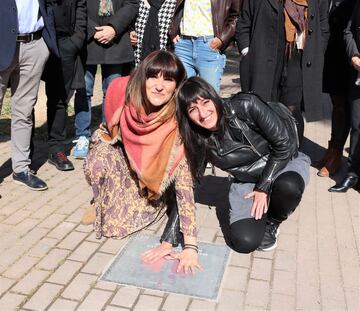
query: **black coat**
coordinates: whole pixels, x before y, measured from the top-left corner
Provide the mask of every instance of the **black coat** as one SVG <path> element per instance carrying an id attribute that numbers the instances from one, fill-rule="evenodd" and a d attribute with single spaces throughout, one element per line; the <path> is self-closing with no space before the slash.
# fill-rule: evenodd
<path id="1" fill-rule="evenodd" d="M 0 36 L 1 40 L 0 49 L 0 71 L 6 70 L 10 65 L 15 55 L 16 49 L 16 36 L 18 32 L 18 26 L 17 9 L 15 0 L 1 0 L 0 11 Z M 44 29 L 42 35 L 45 42 L 52 53 L 58 55 L 58 50 L 55 36 L 55 32 L 53 18 L 53 13 L 50 4 L 47 0 L 39 0 L 39 10 L 44 22 Z"/>
<path id="2" fill-rule="evenodd" d="M 280 60 L 284 57 L 285 53 L 279 53 L 278 47 L 284 45 L 278 40 L 284 40 L 285 44 L 285 37 L 279 36 L 280 27 L 279 19 L 283 17 L 283 8 L 280 1 L 276 0 L 244 0 L 241 12 L 238 20 L 236 33 L 235 37 L 240 51 L 246 47 L 249 47 L 249 52 L 243 59 L 241 63 L 241 83 L 244 91 L 253 91 L 260 95 L 265 101 L 274 100 L 271 96 L 276 67 Z M 302 61 L 303 89 L 303 95 L 306 117 L 308 121 L 314 121 L 322 118 L 322 105 L 319 105 L 319 101 L 322 91 L 322 78 L 324 55 L 329 34 L 328 17 L 328 0 L 309 0 L 308 7 L 308 32 L 306 44 L 303 53 Z"/>
<path id="3" fill-rule="evenodd" d="M 356 55 L 360 55 L 360 2 L 358 1 L 357 1 L 351 18 L 347 25 L 347 26 L 344 32 L 344 36 L 346 48 L 346 50 L 349 62 L 351 62 L 351 58 Z"/>
<path id="4" fill-rule="evenodd" d="M 121 64 L 131 62 L 134 60 L 134 53 L 130 41 L 129 32 L 129 27 L 134 20 L 138 12 L 139 6 L 139 0 L 113 0 L 114 15 L 109 17 L 101 17 L 98 15 L 99 7 L 99 0 L 87 0 L 88 12 L 88 34 L 87 57 L 86 64 Z M 105 45 L 99 43 L 94 40 L 95 28 L 97 26 L 104 26 L 107 25 L 111 25 L 115 30 L 117 35 L 111 44 Z"/>
<path id="5" fill-rule="evenodd" d="M 350 70 L 350 64 L 347 57 L 344 39 L 344 31 L 351 16 L 356 0 L 331 0 L 330 3 L 329 22 L 330 30 L 330 35 L 325 56 L 323 78 L 323 88 L 324 92 L 336 95 L 346 95 L 348 91 L 349 85 L 348 79 Z"/>
<path id="6" fill-rule="evenodd" d="M 80 56 L 82 50 L 86 42 L 87 18 L 86 0 L 64 0 L 60 1 L 54 0 L 52 10 L 53 8 L 56 33 L 60 56 L 60 61 L 55 59 L 55 56 L 51 55 L 45 67 L 43 75 L 43 79 L 47 81 L 55 78 L 54 70 L 55 71 L 61 70 L 64 84 L 66 85 L 66 94 L 72 89 L 82 88 L 85 87 L 84 72 L 84 62 Z"/>
<path id="7" fill-rule="evenodd" d="M 209 138 L 211 153 L 209 161 L 221 169 L 231 174 L 240 182 L 252 182 L 256 183 L 255 188 L 262 191 L 269 191 L 273 180 L 280 170 L 284 168 L 292 157 L 297 153 L 297 149 L 296 142 L 291 138 L 284 122 L 272 109 L 257 96 L 253 94 L 243 93 L 238 93 L 230 99 L 224 101 L 225 115 L 225 124 L 224 135 L 219 136 L 214 134 Z M 243 125 L 239 126 L 240 121 Z"/>

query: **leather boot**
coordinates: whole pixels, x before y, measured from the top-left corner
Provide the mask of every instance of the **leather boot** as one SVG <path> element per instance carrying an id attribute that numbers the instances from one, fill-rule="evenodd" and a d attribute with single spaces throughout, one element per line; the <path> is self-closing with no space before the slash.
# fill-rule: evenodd
<path id="1" fill-rule="evenodd" d="M 359 180 L 358 176 L 354 174 L 348 173 L 341 182 L 338 183 L 332 187 L 327 190 L 330 192 L 344 193 L 346 192 L 351 188 L 353 188 L 357 190 L 359 189 Z"/>
<path id="2" fill-rule="evenodd" d="M 341 168 L 342 160 L 342 153 L 339 151 L 335 149 L 331 149 L 328 156 L 326 161 L 323 167 L 318 171 L 317 175 L 321 177 L 328 177 L 333 174 L 334 174 Z"/>
<path id="3" fill-rule="evenodd" d="M 320 161 L 316 161 L 314 162 L 314 166 L 318 168 L 319 170 L 317 174 L 318 176 L 323 177 L 329 177 L 329 175 L 336 173 L 340 168 L 341 167 L 342 159 L 342 150 L 339 150 L 333 147 L 331 141 L 329 141 L 328 148 L 325 155 L 324 156 Z"/>
<path id="4" fill-rule="evenodd" d="M 90 225 L 94 223 L 96 218 L 96 213 L 95 204 L 92 203 L 91 206 L 86 209 L 84 213 L 80 222 L 83 225 Z"/>

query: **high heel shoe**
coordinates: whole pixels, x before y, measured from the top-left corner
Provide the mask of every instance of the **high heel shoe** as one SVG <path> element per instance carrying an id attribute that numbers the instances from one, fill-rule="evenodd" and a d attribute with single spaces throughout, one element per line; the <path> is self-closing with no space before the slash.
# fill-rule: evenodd
<path id="1" fill-rule="evenodd" d="M 327 190 L 330 192 L 340 193 L 344 193 L 351 188 L 357 188 L 359 181 L 359 177 L 355 175 L 349 174 L 347 174 L 343 180 Z"/>

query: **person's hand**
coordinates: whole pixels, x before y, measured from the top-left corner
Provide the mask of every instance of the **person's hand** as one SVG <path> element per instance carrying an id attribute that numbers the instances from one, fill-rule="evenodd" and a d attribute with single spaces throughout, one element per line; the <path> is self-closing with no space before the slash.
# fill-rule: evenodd
<path id="1" fill-rule="evenodd" d="M 169 243 L 164 241 L 158 246 L 147 251 L 142 254 L 142 260 L 146 263 L 154 263 L 164 257 L 172 254 L 172 245 Z"/>
<path id="2" fill-rule="evenodd" d="M 250 193 L 246 195 L 245 194 L 245 199 L 249 199 L 253 198 L 253 204 L 251 210 L 251 216 L 255 218 L 255 220 L 261 219 L 263 214 L 267 212 L 268 208 L 268 194 L 265 192 L 258 191 L 254 191 Z"/>
<path id="3" fill-rule="evenodd" d="M 215 37 L 210 41 L 209 45 L 210 47 L 210 48 L 218 52 L 222 46 L 223 44 L 221 40 L 219 38 Z"/>
<path id="4" fill-rule="evenodd" d="M 111 26 L 107 25 L 109 26 L 103 26 L 95 27 L 96 32 L 94 36 L 94 39 L 100 43 L 103 44 L 108 44 L 115 38 L 116 34 L 116 33 L 115 29 Z"/>
<path id="5" fill-rule="evenodd" d="M 351 61 L 353 66 L 356 70 L 360 72 L 360 56 L 356 55 L 352 57 Z"/>
<path id="6" fill-rule="evenodd" d="M 131 31 L 130 34 L 130 41 L 132 45 L 136 45 L 138 43 L 138 39 L 137 35 L 135 31 Z"/>
<path id="7" fill-rule="evenodd" d="M 180 37 L 178 34 L 173 40 L 174 45 L 175 44 L 179 42 L 181 38 Z"/>
<path id="8" fill-rule="evenodd" d="M 197 268 L 200 272 L 201 270 L 201 266 L 199 265 L 198 258 L 198 253 L 193 249 L 188 248 L 183 250 L 179 253 L 172 254 L 172 258 L 179 260 L 179 263 L 177 267 L 177 271 L 175 272 L 179 273 L 183 270 L 186 275 L 190 272 L 193 274 L 195 274 Z"/>

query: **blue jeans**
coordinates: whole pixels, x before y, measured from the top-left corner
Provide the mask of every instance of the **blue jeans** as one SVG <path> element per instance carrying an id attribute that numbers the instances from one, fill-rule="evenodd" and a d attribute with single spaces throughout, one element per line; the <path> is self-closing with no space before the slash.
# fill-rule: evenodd
<path id="1" fill-rule="evenodd" d="M 87 65 L 85 75 L 85 88 L 77 90 L 75 96 L 74 104 L 75 112 L 75 133 L 76 137 L 84 136 L 90 139 L 91 133 L 90 127 L 91 123 L 91 98 L 93 95 L 94 83 L 97 69 L 97 65 Z M 104 108 L 104 99 L 106 95 L 106 91 L 111 81 L 116 78 L 120 76 L 124 76 L 129 74 L 130 70 L 130 64 L 122 64 L 118 65 L 108 64 L 101 64 L 102 84 L 103 97 L 102 106 L 102 119 L 104 122 L 103 106 Z"/>
<path id="2" fill-rule="evenodd" d="M 204 36 L 199 38 L 182 37 L 175 45 L 175 53 L 181 60 L 186 70 L 188 77 L 198 75 L 212 85 L 218 93 L 220 90 L 221 80 L 226 62 L 226 57 L 225 55 L 210 48 L 209 44 L 213 37 L 214 36 Z"/>

